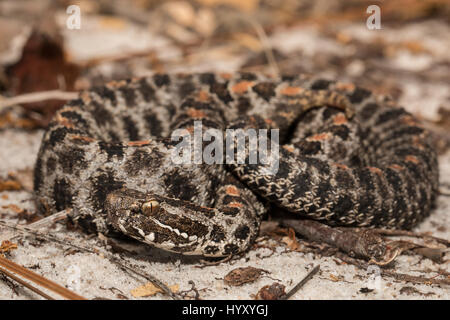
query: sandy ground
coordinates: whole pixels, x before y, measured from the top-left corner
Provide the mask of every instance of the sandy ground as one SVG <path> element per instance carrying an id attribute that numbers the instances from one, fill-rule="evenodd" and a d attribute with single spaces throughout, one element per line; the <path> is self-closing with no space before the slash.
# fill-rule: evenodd
<path id="1" fill-rule="evenodd" d="M 450 288 L 436 285 L 415 285 L 385 277 L 380 280 L 378 289 L 365 294 L 363 288 L 371 287 L 372 279 L 366 270 L 360 270 L 333 257 L 321 257 L 312 253 L 290 252 L 284 244 L 269 239 L 262 243 L 273 249 L 263 248 L 252 250 L 240 259 L 214 266 L 199 268 L 201 264 L 198 259 L 171 254 L 143 245 L 116 240 L 128 251 L 116 255 L 137 269 L 156 277 L 169 286 L 176 285 L 179 291 L 187 291 L 193 286 L 188 282 L 193 281 L 201 299 L 251 299 L 263 286 L 278 282 L 286 286 L 287 291 L 301 280 L 314 266 L 320 265 L 321 271 L 300 290 L 291 299 L 450 299 Z M 144 284 L 146 280 L 124 271 L 108 260 L 101 253 L 108 249 L 99 238 L 68 230 L 64 224 L 58 224 L 48 232 L 67 242 L 92 249 L 97 248 L 100 254 L 86 253 L 48 241 L 39 241 L 32 237 L 17 236 L 11 240 L 18 244 L 18 248 L 10 253 L 8 258 L 60 284 L 67 286 L 86 298 L 133 299 L 132 290 Z M 428 119 L 436 119 L 436 109 L 442 104 L 448 104 L 448 83 L 439 79 L 426 85 L 417 77 L 410 76 L 410 72 L 420 72 L 430 67 L 430 61 L 425 57 L 405 53 L 394 57 L 388 66 L 405 69 L 406 76 L 398 75 L 402 82 L 403 91 L 398 100 L 411 111 Z M 29 179 L 43 131 L 31 132 L 14 129 L 0 130 L 0 175 L 6 176 L 8 172 L 22 173 Z M 327 50 L 352 56 L 354 52 L 344 52 L 340 46 L 327 40 L 319 40 L 313 29 L 303 29 L 275 32 L 270 40 L 274 46 L 285 53 L 302 47 L 304 56 L 309 60 L 319 51 Z M 419 27 L 415 25 L 389 33 L 391 37 L 405 39 L 411 36 L 424 41 L 433 51 L 435 59 L 448 63 L 449 26 L 426 24 Z M 0 212 L 2 220 L 12 225 L 23 224 L 25 220 L 19 220 L 17 212 L 12 205 L 31 212 L 35 209 L 30 191 L 6 191 L 0 193 Z M 434 277 L 438 268 L 450 272 L 448 251 L 441 265 L 415 255 L 403 255 L 396 260 L 394 267 L 398 273 Z M 415 230 L 429 233 L 449 240 L 450 220 L 450 196 L 439 196 L 435 212 Z M 238 57 L 222 58 L 210 51 L 201 62 L 182 67 L 173 66 L 171 71 L 190 70 L 235 70 L 243 61 Z M 223 278 L 232 269 L 249 266 L 263 269 L 269 272 L 255 282 L 238 287 L 232 287 L 225 284 Z M 1 279 L 0 284 L 0 299 L 41 299 L 37 295 L 20 286 L 15 287 Z M 450 151 L 439 157 L 440 165 L 441 186 L 448 189 L 450 185 Z M 372 35 L 363 27 L 350 26 L 341 28 L 348 34 L 368 42 Z M 356 60 L 349 72 L 356 78 L 361 71 L 361 61 Z M 12 236 L 6 228 L 0 227 L 0 241 Z M 77 46 L 79 39 L 75 37 L 68 45 L 77 48 L 90 45 Z M 158 294 L 144 299 L 163 299 L 168 297 Z M 177 57 L 177 52 L 168 48 L 170 59 Z M 334 78 L 339 75 L 332 71 L 323 74 Z M 163 40 L 150 45 L 167 45 Z M 79 55 L 89 55 L 88 51 Z"/>

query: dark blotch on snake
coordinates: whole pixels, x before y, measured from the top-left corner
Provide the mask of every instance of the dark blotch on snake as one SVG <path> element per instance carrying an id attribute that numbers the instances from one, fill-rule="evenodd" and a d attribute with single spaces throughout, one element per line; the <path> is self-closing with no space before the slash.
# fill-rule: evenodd
<path id="1" fill-rule="evenodd" d="M 215 75 L 212 73 L 203 73 L 199 75 L 200 82 L 207 85 L 211 85 L 215 83 L 216 83 Z"/>
<path id="2" fill-rule="evenodd" d="M 276 88 L 275 84 L 267 82 L 263 82 L 257 84 L 252 87 L 252 90 L 257 93 L 260 97 L 267 101 L 268 101 L 273 97 L 275 96 L 275 88 Z"/>
<path id="3" fill-rule="evenodd" d="M 122 86 L 124 87 L 120 87 L 119 89 L 123 96 L 124 96 L 127 107 L 132 108 L 136 106 L 136 90 L 133 88 Z"/>
<path id="4" fill-rule="evenodd" d="M 178 198 L 182 200 L 190 201 L 196 194 L 196 186 L 191 185 L 187 179 L 186 174 L 180 173 L 179 168 L 175 168 L 168 172 L 164 178 L 164 183 L 167 189 L 167 193 L 171 194 L 173 197 Z"/>
<path id="5" fill-rule="evenodd" d="M 329 128 L 329 131 L 333 134 L 340 137 L 341 139 L 345 141 L 349 138 L 350 130 L 347 126 L 341 125 L 334 125 Z"/>
<path id="6" fill-rule="evenodd" d="M 233 101 L 233 99 L 229 93 L 227 86 L 227 83 L 214 83 L 213 85 L 212 83 L 210 90 L 211 92 L 216 94 L 219 99 L 224 103 L 227 104 L 232 101 Z"/>
<path id="7" fill-rule="evenodd" d="M 83 169 L 87 168 L 87 164 L 84 157 L 85 151 L 82 149 L 75 147 L 69 147 L 71 148 L 64 149 L 56 152 L 58 157 L 58 163 L 61 164 L 64 174 L 72 174 L 74 168 L 79 168 Z M 47 163 L 47 169 L 49 164 Z M 47 171 L 50 173 L 51 171 Z"/>
<path id="8" fill-rule="evenodd" d="M 122 159 L 124 155 L 124 146 L 119 143 L 108 143 L 103 141 L 99 141 L 98 143 L 100 150 L 105 152 L 107 153 L 108 161 L 109 161 L 113 159 L 113 157 L 117 157 L 117 159 Z"/>
<path id="9" fill-rule="evenodd" d="M 105 86 L 98 86 L 100 87 L 95 87 L 90 90 L 92 92 L 97 93 L 97 95 L 103 99 L 104 98 L 109 99 L 111 103 L 112 106 L 116 106 L 117 104 L 117 99 L 114 91 Z"/>
<path id="10" fill-rule="evenodd" d="M 139 80 L 139 90 L 143 97 L 146 102 L 148 102 L 152 100 L 154 98 L 155 92 L 154 88 L 151 86 L 149 84 L 145 78 L 141 78 L 143 79 Z"/>
<path id="11" fill-rule="evenodd" d="M 127 161 L 125 165 L 125 169 L 128 175 L 132 176 L 136 176 L 141 170 L 146 172 L 157 169 L 162 165 L 161 160 L 163 158 L 157 150 L 152 150 L 151 154 L 139 148 L 136 149 L 131 156 Z"/>
<path id="12" fill-rule="evenodd" d="M 103 210 L 105 201 L 108 194 L 113 191 L 120 189 L 124 186 L 124 182 L 116 180 L 112 171 L 108 170 L 99 170 L 97 176 L 93 177 L 93 185 L 91 189 L 91 198 L 93 202 L 95 210 Z"/>
<path id="13" fill-rule="evenodd" d="M 243 240 L 247 239 L 248 235 L 249 235 L 250 231 L 249 227 L 245 225 L 240 225 L 236 230 L 234 234 L 237 239 Z"/>
<path id="14" fill-rule="evenodd" d="M 72 198 L 73 196 L 70 191 L 70 185 L 64 178 L 62 179 L 56 180 L 54 185 L 53 188 L 53 192 L 56 206 L 56 210 L 59 211 L 63 210 L 72 206 Z"/>
<path id="15" fill-rule="evenodd" d="M 248 98 L 242 97 L 241 96 L 238 100 L 237 108 L 239 113 L 241 114 L 245 114 L 252 106 Z"/>
<path id="16" fill-rule="evenodd" d="M 126 132 L 127 131 L 129 138 L 130 141 L 136 141 L 140 139 L 139 134 L 138 128 L 136 127 L 135 122 L 130 116 L 125 116 L 123 117 L 123 121 L 125 128 Z"/>
<path id="17" fill-rule="evenodd" d="M 95 120 L 99 126 L 104 126 L 109 123 L 113 123 L 114 121 L 112 114 L 100 103 L 96 101 L 92 101 L 91 103 L 93 108 L 92 108 L 91 112 Z"/>
<path id="18" fill-rule="evenodd" d="M 153 79 L 155 83 L 158 87 L 161 87 L 165 85 L 169 85 L 171 81 L 169 76 L 166 74 L 157 74 L 155 75 L 154 75 Z"/>
<path id="19" fill-rule="evenodd" d="M 70 120 L 71 120 L 79 125 L 83 128 L 85 129 L 89 128 L 88 122 L 78 113 L 74 111 L 64 111 L 62 112 L 61 113 L 61 117 L 62 116 Z"/>
<path id="20" fill-rule="evenodd" d="M 212 228 L 214 229 L 211 231 L 210 237 L 213 242 L 220 242 L 225 239 L 225 233 L 222 227 L 216 225 Z"/>
<path id="21" fill-rule="evenodd" d="M 376 122 L 376 125 L 379 125 L 389 121 L 397 119 L 401 116 L 405 115 L 408 113 L 404 110 L 399 108 L 396 109 L 385 109 L 387 110 L 380 114 L 379 114 L 378 118 Z"/>
<path id="22" fill-rule="evenodd" d="M 328 80 L 323 79 L 319 79 L 315 81 L 311 84 L 311 89 L 316 90 L 321 90 L 328 89 L 329 85 L 333 82 Z"/>
<path id="23" fill-rule="evenodd" d="M 363 101 L 363 100 L 371 95 L 371 92 L 365 89 L 361 88 L 357 88 L 350 94 L 349 99 L 351 103 L 359 103 Z"/>

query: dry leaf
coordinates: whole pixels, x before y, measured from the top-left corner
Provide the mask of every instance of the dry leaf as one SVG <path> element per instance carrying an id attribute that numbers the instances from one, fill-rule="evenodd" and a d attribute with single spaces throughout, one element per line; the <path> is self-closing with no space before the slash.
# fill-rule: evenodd
<path id="1" fill-rule="evenodd" d="M 289 236 L 286 236 L 282 238 L 282 242 L 283 242 L 287 245 L 290 250 L 297 251 L 301 249 L 301 245 L 298 242 L 295 236 L 295 231 L 291 228 L 289 228 Z"/>
<path id="2" fill-rule="evenodd" d="M 17 206 L 18 205 L 12 204 L 10 204 L 6 206 L 2 206 L 2 208 L 7 209 L 9 209 L 13 211 L 17 214 L 18 214 L 24 211 L 24 210 Z"/>
<path id="3" fill-rule="evenodd" d="M 279 283 L 276 282 L 271 285 L 267 285 L 261 288 L 258 292 L 255 297 L 255 300 L 277 300 L 286 294 L 285 290 L 285 286 Z"/>
<path id="4" fill-rule="evenodd" d="M 255 281 L 259 279 L 263 273 L 270 273 L 265 270 L 252 267 L 246 267 L 244 268 L 237 268 L 229 272 L 224 278 L 225 284 L 232 286 L 240 286 L 246 283 L 250 283 Z"/>
<path id="5" fill-rule="evenodd" d="M 134 297 L 144 297 L 153 296 L 157 294 L 158 293 L 163 293 L 163 290 L 156 286 L 152 283 L 151 282 L 147 282 L 147 283 L 132 290 L 131 291 L 131 295 Z M 175 285 L 169 286 L 169 288 L 173 293 L 177 293 L 179 290 L 179 286 L 180 285 L 176 284 Z"/>
<path id="6" fill-rule="evenodd" d="M 9 241 L 7 240 L 3 240 L 0 246 L 0 253 L 6 253 L 14 249 L 17 249 L 17 244 Z"/>
<path id="7" fill-rule="evenodd" d="M 339 277 L 337 277 L 332 274 L 329 275 L 331 276 L 329 276 L 332 281 L 336 282 L 340 281 Z"/>
<path id="8" fill-rule="evenodd" d="M 196 15 L 194 9 L 188 2 L 181 1 L 172 2 L 166 3 L 164 7 L 167 13 L 179 24 L 190 27 L 194 25 L 196 19 Z"/>
<path id="9" fill-rule="evenodd" d="M 22 189 L 22 185 L 17 181 L 13 180 L 4 180 L 0 181 L 0 192 L 5 191 L 9 191 L 13 190 L 15 191 L 20 190 Z"/>

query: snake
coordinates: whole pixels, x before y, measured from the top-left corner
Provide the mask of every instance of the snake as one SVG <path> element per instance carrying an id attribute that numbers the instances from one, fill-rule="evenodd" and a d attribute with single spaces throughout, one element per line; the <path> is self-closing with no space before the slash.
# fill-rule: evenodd
<path id="1" fill-rule="evenodd" d="M 205 73 L 174 74 L 158 73 L 150 76 L 111 82 L 80 92 L 79 97 L 58 110 L 44 133 L 34 169 L 34 193 L 38 210 L 47 215 L 71 208 L 75 211 L 74 220 L 87 231 L 124 235 L 158 248 L 182 254 L 215 257 L 229 256 L 248 250 L 257 237 L 262 220 L 270 208 L 275 207 L 302 218 L 313 219 L 332 226 L 411 229 L 429 215 L 435 204 L 439 178 L 437 156 L 432 144 L 431 133 L 411 114 L 390 99 L 353 84 L 305 75 L 272 76 L 255 73 Z M 180 137 L 173 139 L 173 132 L 184 132 L 185 137 L 194 131 L 196 122 L 200 120 L 202 136 L 211 129 L 221 133 L 231 130 L 266 129 L 266 143 L 277 133 L 278 139 L 271 148 L 270 160 L 276 156 L 277 170 L 269 171 L 270 162 L 258 161 L 250 163 L 249 144 L 245 144 L 243 160 L 226 163 L 208 163 L 192 161 L 179 164 L 173 162 L 173 152 L 179 152 Z M 201 141 L 201 147 L 208 148 L 208 141 Z"/>

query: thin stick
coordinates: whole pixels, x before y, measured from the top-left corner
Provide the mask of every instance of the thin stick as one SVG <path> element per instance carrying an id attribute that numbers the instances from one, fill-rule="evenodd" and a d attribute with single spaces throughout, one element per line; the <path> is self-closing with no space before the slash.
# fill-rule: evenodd
<path id="1" fill-rule="evenodd" d="M 26 228 L 30 230 L 37 230 L 44 227 L 47 227 L 58 221 L 62 220 L 67 218 L 67 217 L 72 211 L 72 209 L 66 209 L 41 219 L 37 221 L 27 225 L 26 227 L 19 225 L 15 227 L 18 228 Z M 1 235 L 1 239 L 9 239 L 11 240 L 17 237 L 17 236 L 18 235 L 14 236 L 14 231 L 11 231 L 4 233 Z"/>
<path id="2" fill-rule="evenodd" d="M 263 28 L 255 19 L 251 18 L 248 19 L 250 20 L 248 20 L 254 29 L 258 36 L 261 42 L 263 47 L 264 53 L 272 70 L 272 74 L 279 77 L 280 71 L 274 55 L 273 51 L 269 42 L 269 40 Z"/>
<path id="3" fill-rule="evenodd" d="M 400 281 L 404 281 L 417 284 L 425 284 L 446 285 L 450 285 L 450 280 L 445 279 L 441 279 L 427 278 L 419 276 L 413 276 L 405 274 L 402 274 L 386 270 L 381 269 L 381 275 L 393 278 Z M 360 269 L 367 270 L 369 264 L 350 257 L 343 253 L 338 252 L 334 255 L 338 258 L 346 263 L 354 265 Z"/>
<path id="4" fill-rule="evenodd" d="M 38 102 L 48 100 L 70 100 L 78 98 L 78 92 L 66 92 L 58 90 L 51 90 L 49 91 L 36 92 L 24 94 L 9 98 L 4 98 L 0 99 L 0 109 L 11 106 L 16 105 L 27 103 Z"/>
<path id="5" fill-rule="evenodd" d="M 35 273 L 30 270 L 23 267 L 11 261 L 0 256 L 0 267 L 4 268 L 29 280 L 41 286 L 58 294 L 67 299 L 72 300 L 86 300 L 86 298 L 82 297 L 63 287 Z"/>
<path id="6" fill-rule="evenodd" d="M 287 300 L 292 296 L 306 284 L 320 269 L 320 265 L 315 266 L 312 271 L 307 274 L 307 276 L 300 281 L 297 285 L 286 294 L 279 299 L 282 300 Z"/>
<path id="7" fill-rule="evenodd" d="M 274 76 L 280 76 L 280 71 L 276 60 L 268 37 L 263 27 L 257 20 L 250 16 L 246 15 L 241 12 L 233 12 L 232 14 L 240 20 L 249 24 L 253 28 L 257 35 L 261 43 L 264 54 L 266 58 L 271 69 L 271 71 Z"/>
<path id="8" fill-rule="evenodd" d="M 104 256 L 117 265 L 122 268 L 138 275 L 153 283 L 153 284 L 161 289 L 164 293 L 170 297 L 175 300 L 181 299 L 175 294 L 162 282 L 155 277 L 147 274 L 142 273 L 126 265 L 120 261 L 112 255 L 107 253 L 103 253 Z M 53 236 L 49 235 L 44 235 L 34 230 L 30 230 L 25 227 L 18 228 L 18 227 L 11 226 L 1 221 L 0 220 L 0 225 L 12 229 L 25 233 L 29 233 L 37 237 L 40 237 L 49 241 L 55 242 L 63 245 L 72 247 L 88 253 L 96 254 L 96 256 L 99 252 L 80 246 L 71 243 L 67 243 Z"/>
<path id="9" fill-rule="evenodd" d="M 13 274 L 6 270 L 0 267 L 0 272 L 19 283 L 20 284 L 41 296 L 49 300 L 54 300 L 54 298 L 53 298 L 37 288 L 28 283 L 17 277 Z"/>
<path id="10" fill-rule="evenodd" d="M 445 245 L 448 247 L 450 246 L 450 241 L 445 239 L 432 236 L 425 233 L 417 233 L 406 230 L 398 230 L 382 229 L 377 228 L 371 229 L 379 234 L 390 236 L 402 236 L 413 237 L 421 239 L 428 238 Z"/>

